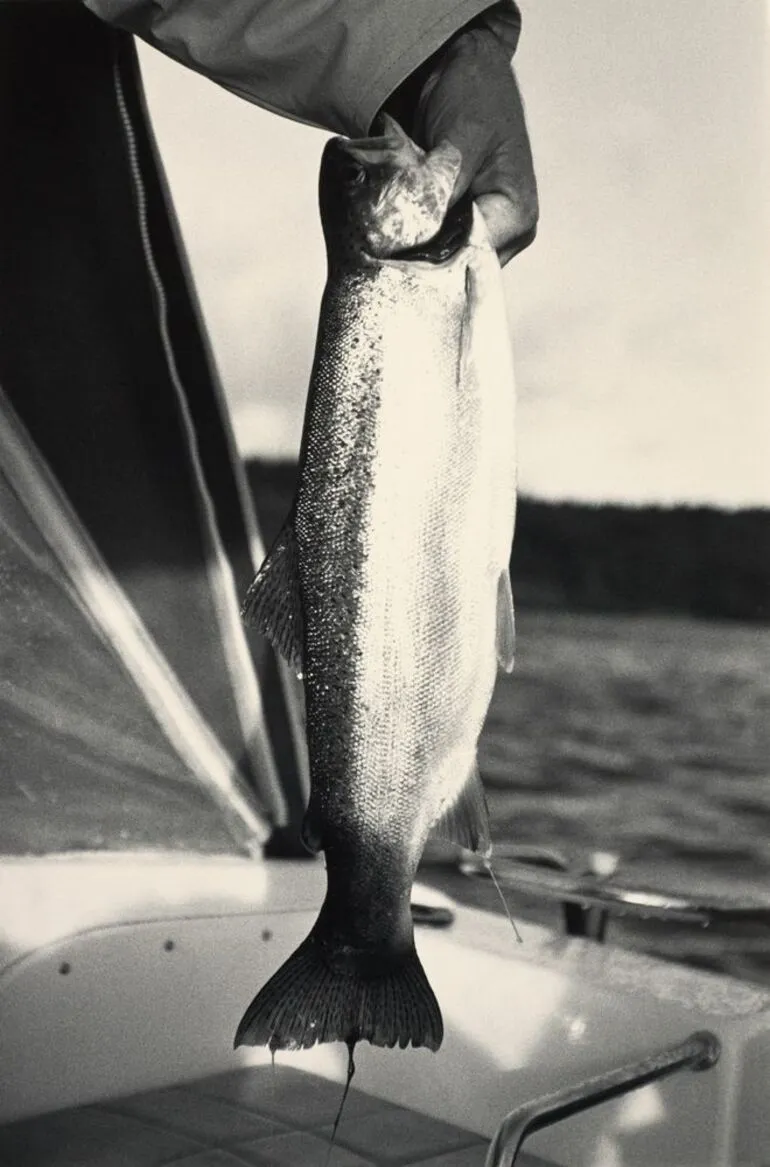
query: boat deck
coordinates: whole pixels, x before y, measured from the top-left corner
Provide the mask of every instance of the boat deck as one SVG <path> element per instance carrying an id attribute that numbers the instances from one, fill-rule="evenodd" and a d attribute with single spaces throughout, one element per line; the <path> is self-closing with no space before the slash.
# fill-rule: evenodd
<path id="1" fill-rule="evenodd" d="M 325 1167 L 332 1125 L 341 1097 L 340 1085 L 284 1065 L 247 1068 L 167 1089 L 162 1089 L 21 1121 L 0 1128 L 0 1164 L 9 1167 L 181 1167 Z M 483 1167 L 488 1143 L 476 1134 L 386 1102 L 351 1088 L 327 1167 Z M 522 1167 L 547 1167 L 542 1160 L 523 1154 L 518 1161 Z"/>

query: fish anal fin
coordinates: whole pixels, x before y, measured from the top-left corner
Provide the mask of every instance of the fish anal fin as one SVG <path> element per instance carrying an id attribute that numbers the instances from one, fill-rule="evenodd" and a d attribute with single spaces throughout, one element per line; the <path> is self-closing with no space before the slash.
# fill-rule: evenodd
<path id="1" fill-rule="evenodd" d="M 323 834 L 321 826 L 316 820 L 311 808 L 308 808 L 303 819 L 300 833 L 303 844 L 308 851 L 313 854 L 318 854 L 323 848 Z"/>
<path id="2" fill-rule="evenodd" d="M 475 759 L 466 781 L 458 797 L 448 806 L 443 809 L 433 827 L 433 833 L 481 855 L 489 855 L 491 851 L 491 844 L 488 807 L 477 763 Z"/>
<path id="3" fill-rule="evenodd" d="M 509 572 L 506 568 L 499 576 L 497 595 L 496 622 L 496 649 L 498 662 L 503 669 L 509 673 L 513 670 L 515 649 L 515 623 L 512 590 Z"/>
<path id="4" fill-rule="evenodd" d="M 294 669 L 299 677 L 303 675 L 303 656 L 304 620 L 299 581 L 297 545 L 292 516 L 290 515 L 249 588 L 240 613 L 247 624 L 259 630 Z"/>

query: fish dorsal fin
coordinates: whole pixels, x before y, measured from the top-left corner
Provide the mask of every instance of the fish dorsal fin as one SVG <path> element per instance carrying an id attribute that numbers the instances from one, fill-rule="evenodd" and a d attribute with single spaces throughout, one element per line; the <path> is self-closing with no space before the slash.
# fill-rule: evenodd
<path id="1" fill-rule="evenodd" d="M 433 833 L 454 842 L 467 849 L 488 856 L 491 852 L 491 844 L 488 807 L 476 759 L 457 799 L 450 805 L 442 810 L 433 827 Z"/>
<path id="2" fill-rule="evenodd" d="M 500 575 L 498 582 L 496 622 L 496 651 L 499 664 L 508 674 L 512 671 L 514 664 L 515 638 L 515 626 L 513 600 L 511 584 L 509 572 L 506 568 Z"/>
<path id="3" fill-rule="evenodd" d="M 297 542 L 292 520 L 290 516 L 249 588 L 243 604 L 241 615 L 245 622 L 259 630 L 289 663 L 301 678 L 303 670 L 303 654 L 304 620 L 299 581 Z"/>

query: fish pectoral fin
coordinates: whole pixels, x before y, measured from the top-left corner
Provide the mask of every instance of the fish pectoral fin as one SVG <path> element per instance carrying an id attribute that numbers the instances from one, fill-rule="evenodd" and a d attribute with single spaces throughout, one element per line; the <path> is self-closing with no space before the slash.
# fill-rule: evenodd
<path id="1" fill-rule="evenodd" d="M 503 669 L 509 673 L 513 670 L 514 664 L 515 642 L 515 623 L 512 590 L 509 572 L 506 568 L 500 575 L 498 582 L 496 618 L 496 649 L 498 662 Z"/>
<path id="2" fill-rule="evenodd" d="M 304 617 L 299 583 L 298 552 L 292 517 L 290 516 L 249 588 L 240 614 L 247 624 L 258 629 L 301 677 L 303 672 Z"/>
<path id="3" fill-rule="evenodd" d="M 469 775 L 457 799 L 441 812 L 433 827 L 433 833 L 481 855 L 491 854 L 491 845 L 489 815 L 486 798 L 476 760 L 474 759 Z"/>

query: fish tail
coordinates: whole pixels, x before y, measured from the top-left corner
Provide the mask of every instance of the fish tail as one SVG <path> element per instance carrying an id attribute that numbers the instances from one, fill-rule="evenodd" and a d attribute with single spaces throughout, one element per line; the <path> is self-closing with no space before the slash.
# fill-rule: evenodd
<path id="1" fill-rule="evenodd" d="M 413 944 L 397 955 L 389 952 L 379 960 L 373 953 L 346 947 L 331 954 L 315 928 L 254 998 L 237 1028 L 234 1047 L 268 1045 L 272 1050 L 309 1048 L 316 1043 L 342 1041 L 351 1046 L 362 1040 L 384 1047 L 424 1046 L 437 1051 L 443 1038 L 443 1023 L 440 1009 Z"/>

